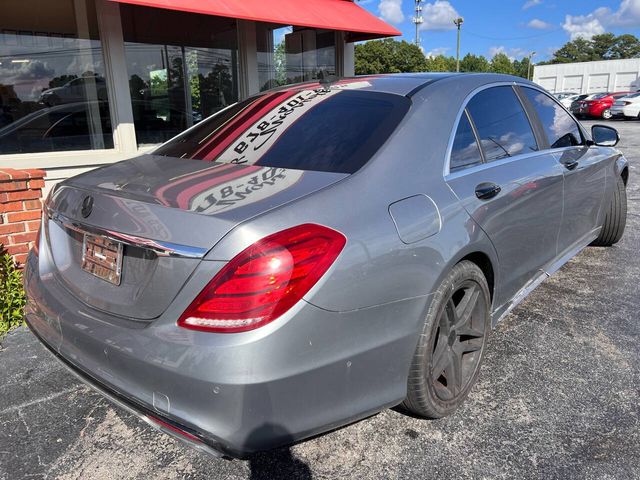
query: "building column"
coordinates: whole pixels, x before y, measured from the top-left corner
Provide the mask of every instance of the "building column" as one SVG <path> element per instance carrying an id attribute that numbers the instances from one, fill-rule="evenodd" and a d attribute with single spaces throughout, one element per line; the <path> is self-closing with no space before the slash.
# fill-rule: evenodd
<path id="1" fill-rule="evenodd" d="M 259 86 L 257 54 L 256 29 L 254 21 L 237 20 L 238 37 L 239 67 L 239 96 L 241 100 L 259 92 Z"/>
<path id="2" fill-rule="evenodd" d="M 105 0 L 95 0 L 98 23 L 103 52 L 107 80 L 110 109 L 114 134 L 114 144 L 117 150 L 123 153 L 137 153 L 137 147 L 129 83 L 119 3 Z"/>
<path id="3" fill-rule="evenodd" d="M 348 32 L 337 31 L 335 36 L 336 56 L 336 72 L 339 77 L 351 77 L 355 75 L 354 56 L 354 43 L 345 41 Z"/>

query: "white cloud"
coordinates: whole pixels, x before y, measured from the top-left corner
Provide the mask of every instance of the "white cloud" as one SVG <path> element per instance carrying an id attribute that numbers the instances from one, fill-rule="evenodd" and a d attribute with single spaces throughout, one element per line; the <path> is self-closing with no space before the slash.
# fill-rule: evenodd
<path id="1" fill-rule="evenodd" d="M 640 0 L 624 0 L 621 5 L 619 12 L 621 18 L 625 18 L 633 22 L 637 26 L 640 21 Z"/>
<path id="2" fill-rule="evenodd" d="M 440 55 L 444 55 L 451 49 L 448 47 L 439 47 L 431 50 L 424 55 L 428 58 L 432 58 L 436 57 Z"/>
<path id="3" fill-rule="evenodd" d="M 563 27 L 573 40 L 579 37 L 590 39 L 593 35 L 603 33 L 608 29 L 612 27 L 640 27 L 640 0 L 622 0 L 618 9 L 614 11 L 607 7 L 601 7 L 586 15 L 567 15 L 564 22 Z"/>
<path id="4" fill-rule="evenodd" d="M 524 9 L 522 10 L 526 10 L 533 7 L 541 4 L 542 2 L 542 0 L 529 0 L 525 2 L 522 8 Z"/>
<path id="5" fill-rule="evenodd" d="M 530 28 L 543 30 L 545 29 L 549 29 L 553 27 L 553 25 L 542 20 L 535 18 L 528 22 L 527 26 Z"/>
<path id="6" fill-rule="evenodd" d="M 428 3 L 423 6 L 423 14 L 424 22 L 421 27 L 421 30 L 440 31 L 451 30 L 457 28 L 452 21 L 461 16 L 459 14 L 449 1 L 445 0 L 437 0 L 433 3 Z"/>
<path id="7" fill-rule="evenodd" d="M 405 18 L 402 10 L 402 0 L 380 0 L 378 7 L 379 12 L 382 19 L 390 23 L 398 24 L 402 22 Z"/>
<path id="8" fill-rule="evenodd" d="M 567 15 L 563 24 L 563 28 L 569 35 L 571 40 L 575 40 L 577 38 L 582 38 L 589 39 L 595 35 L 604 33 L 605 29 L 599 19 L 592 14 L 584 16 L 575 16 Z"/>
<path id="9" fill-rule="evenodd" d="M 500 53 L 507 55 L 511 61 L 520 58 L 527 56 L 529 52 L 521 48 L 507 48 L 504 46 L 494 46 L 489 48 L 489 57 L 492 58 L 496 55 Z"/>

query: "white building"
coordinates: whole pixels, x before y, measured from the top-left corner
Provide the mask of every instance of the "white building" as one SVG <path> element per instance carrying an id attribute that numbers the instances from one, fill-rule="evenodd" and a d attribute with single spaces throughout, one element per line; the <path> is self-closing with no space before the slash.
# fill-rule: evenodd
<path id="1" fill-rule="evenodd" d="M 640 58 L 612 60 L 546 65 L 538 65 L 534 67 L 533 81 L 537 83 L 552 93 L 560 92 L 591 93 L 626 91 L 634 91 L 640 89 Z"/>

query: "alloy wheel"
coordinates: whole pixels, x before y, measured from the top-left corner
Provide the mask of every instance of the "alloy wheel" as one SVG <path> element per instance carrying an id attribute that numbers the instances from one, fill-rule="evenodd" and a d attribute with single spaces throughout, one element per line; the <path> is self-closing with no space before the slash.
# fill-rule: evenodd
<path id="1" fill-rule="evenodd" d="M 469 386 L 479 365 L 484 345 L 484 338 L 486 334 L 486 314 L 487 308 L 484 296 L 479 285 L 470 279 L 460 285 L 449 298 L 439 318 L 432 348 L 431 376 L 430 380 L 438 397 L 444 401 L 451 401 L 465 392 Z"/>

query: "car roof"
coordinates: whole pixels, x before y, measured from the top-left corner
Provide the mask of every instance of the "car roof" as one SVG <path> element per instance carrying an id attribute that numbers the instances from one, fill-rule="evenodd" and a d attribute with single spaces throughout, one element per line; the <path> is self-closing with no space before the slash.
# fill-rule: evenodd
<path id="1" fill-rule="evenodd" d="M 325 83 L 331 88 L 357 89 L 363 91 L 371 91 L 383 93 L 390 93 L 410 97 L 424 88 L 436 82 L 440 83 L 445 80 L 449 82 L 463 81 L 467 86 L 478 87 L 488 83 L 503 82 L 512 82 L 516 81 L 535 85 L 522 77 L 490 73 L 463 73 L 441 72 L 419 72 L 414 73 L 380 74 L 338 78 Z M 318 86 L 316 81 L 281 87 L 275 90 L 288 90 L 294 88 L 308 88 Z"/>

